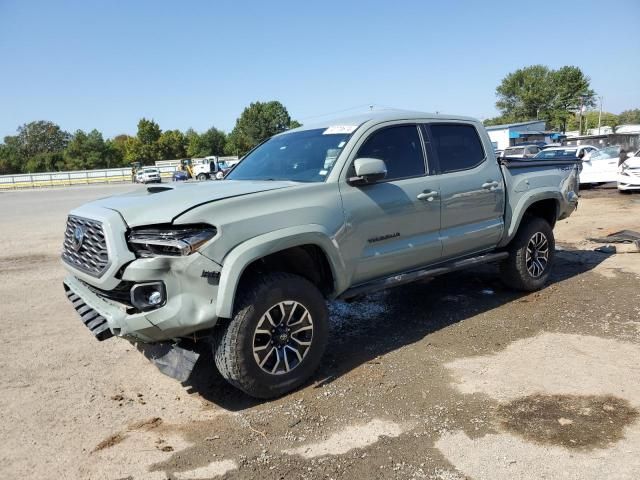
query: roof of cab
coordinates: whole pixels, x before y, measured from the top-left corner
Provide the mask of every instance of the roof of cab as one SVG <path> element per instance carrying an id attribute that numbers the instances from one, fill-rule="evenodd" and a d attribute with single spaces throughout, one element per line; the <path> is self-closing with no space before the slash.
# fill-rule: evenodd
<path id="1" fill-rule="evenodd" d="M 323 121 L 306 124 L 300 127 L 286 132 L 327 128 L 331 126 L 360 126 L 368 122 L 379 123 L 389 121 L 419 119 L 454 120 L 461 121 L 478 122 L 477 118 L 437 113 L 431 113 L 407 110 L 385 109 L 383 110 L 374 110 L 361 114 L 352 116 L 332 118 Z"/>

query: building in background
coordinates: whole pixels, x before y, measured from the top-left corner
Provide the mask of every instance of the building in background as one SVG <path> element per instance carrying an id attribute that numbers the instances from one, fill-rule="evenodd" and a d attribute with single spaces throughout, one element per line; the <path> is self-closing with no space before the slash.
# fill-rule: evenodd
<path id="1" fill-rule="evenodd" d="M 495 150 L 503 150 L 508 147 L 528 143 L 543 143 L 560 142 L 565 136 L 558 132 L 554 132 L 546 131 L 546 125 L 545 121 L 537 121 L 533 121 L 491 126 L 486 127 Z"/>

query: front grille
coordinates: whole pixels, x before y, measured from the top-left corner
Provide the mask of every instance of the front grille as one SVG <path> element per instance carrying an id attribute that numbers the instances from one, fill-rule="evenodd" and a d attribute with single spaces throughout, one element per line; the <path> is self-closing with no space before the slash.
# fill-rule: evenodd
<path id="1" fill-rule="evenodd" d="M 103 228 L 101 222 L 71 215 L 68 218 L 63 245 L 62 258 L 66 263 L 74 267 L 95 277 L 100 277 L 109 266 L 109 260 Z"/>

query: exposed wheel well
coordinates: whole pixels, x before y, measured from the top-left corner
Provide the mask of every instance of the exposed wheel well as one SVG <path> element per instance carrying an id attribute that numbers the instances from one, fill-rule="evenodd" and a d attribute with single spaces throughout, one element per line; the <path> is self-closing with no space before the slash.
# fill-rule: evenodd
<path id="1" fill-rule="evenodd" d="M 535 202 L 528 207 L 524 214 L 523 219 L 528 216 L 541 218 L 547 221 L 552 228 L 554 228 L 557 219 L 558 209 L 557 201 L 554 199 L 546 199 Z"/>
<path id="2" fill-rule="evenodd" d="M 255 276 L 271 272 L 285 272 L 295 274 L 304 277 L 315 285 L 325 297 L 329 296 L 334 289 L 334 278 L 326 255 L 322 249 L 316 245 L 308 244 L 289 248 L 256 260 L 246 267 L 239 282 L 239 289 L 243 288 L 243 284 Z"/>

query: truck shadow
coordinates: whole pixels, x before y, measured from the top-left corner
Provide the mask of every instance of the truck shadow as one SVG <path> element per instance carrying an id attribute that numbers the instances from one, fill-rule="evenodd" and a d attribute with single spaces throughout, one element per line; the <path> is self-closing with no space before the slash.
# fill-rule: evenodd
<path id="1" fill-rule="evenodd" d="M 364 297 L 352 303 L 337 301 L 330 304 L 331 329 L 329 343 L 323 362 L 318 371 L 306 385 L 319 388 L 330 383 L 361 365 L 373 361 L 380 356 L 416 342 L 447 327 L 513 302 L 538 301 L 550 292 L 553 286 L 591 270 L 608 258 L 609 254 L 580 250 L 562 250 L 557 253 L 556 264 L 549 286 L 539 292 L 528 294 L 507 289 L 499 280 L 497 265 L 487 265 L 438 277 L 430 281 L 411 284 Z M 208 349 L 199 359 L 190 378 L 183 384 L 189 393 L 197 393 L 206 400 L 230 411 L 240 411 L 265 402 L 247 396 L 227 383 L 216 370 L 211 354 Z M 484 343 L 492 347 L 496 344 L 477 338 L 479 348 Z M 539 327 L 532 318 L 530 328 L 532 334 Z"/>

